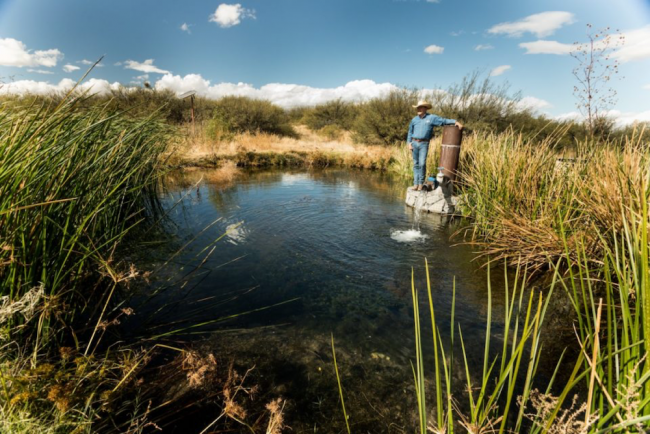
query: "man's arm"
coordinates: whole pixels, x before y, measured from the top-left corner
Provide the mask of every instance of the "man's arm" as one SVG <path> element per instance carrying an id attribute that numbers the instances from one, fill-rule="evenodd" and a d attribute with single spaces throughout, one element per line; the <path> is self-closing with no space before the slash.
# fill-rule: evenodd
<path id="1" fill-rule="evenodd" d="M 407 143 L 409 147 L 409 149 L 412 149 L 412 145 L 411 145 L 414 127 L 414 122 L 413 119 L 410 123 L 408 130 Z"/>
<path id="2" fill-rule="evenodd" d="M 432 116 L 434 117 L 432 120 L 433 125 L 438 126 L 450 125 L 454 125 L 461 129 L 464 127 L 461 123 L 454 119 L 448 119 L 435 115 Z"/>

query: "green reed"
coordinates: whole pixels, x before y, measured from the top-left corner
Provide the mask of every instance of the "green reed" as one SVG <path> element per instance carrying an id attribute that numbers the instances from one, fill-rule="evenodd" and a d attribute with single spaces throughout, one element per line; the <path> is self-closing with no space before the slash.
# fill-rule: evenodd
<path id="1" fill-rule="evenodd" d="M 483 247 L 483 254 L 495 260 L 503 260 L 514 266 L 520 264 L 535 272 L 549 269 L 549 261 L 553 263 L 567 255 L 575 262 L 579 244 L 584 247 L 589 258 L 598 261 L 613 244 L 615 233 L 623 231 L 623 218 L 630 219 L 634 213 L 640 213 L 641 200 L 650 196 L 647 181 L 650 177 L 650 148 L 637 136 L 606 143 L 579 142 L 570 150 L 558 150 L 556 146 L 561 137 L 561 131 L 539 143 L 512 133 L 488 136 L 471 136 L 463 144 L 459 182 L 464 213 L 472 218 L 470 233 L 473 242 Z M 595 235 L 592 224 L 601 232 L 601 238 Z"/>
<path id="2" fill-rule="evenodd" d="M 426 263 L 427 292 L 432 324 L 433 352 L 433 372 L 436 397 L 435 422 L 427 424 L 427 409 L 425 396 L 424 357 L 421 345 L 421 332 L 417 292 L 412 275 L 412 287 L 416 341 L 416 367 L 414 372 L 421 432 L 453 432 L 456 423 L 469 432 L 509 432 L 513 429 L 520 430 L 525 419 L 524 409 L 531 393 L 541 354 L 541 330 L 550 295 L 545 299 L 531 290 L 526 297 L 523 285 L 527 275 L 518 272 L 514 280 L 514 285 L 512 289 L 505 283 L 504 338 L 500 353 L 492 356 L 493 346 L 490 332 L 494 319 L 492 315 L 492 291 L 488 272 L 488 298 L 482 369 L 478 377 L 474 377 L 474 367 L 468 362 L 466 346 L 462 334 L 462 326 L 458 323 L 458 328 L 462 359 L 462 372 L 457 374 L 453 359 L 454 351 L 455 283 L 453 289 L 452 306 L 449 343 L 444 341 L 436 323 L 430 277 Z M 451 380 L 459 375 L 465 379 L 465 392 L 461 392 Z M 465 415 L 459 403 L 462 399 L 470 413 Z M 515 415 L 514 406 L 518 401 L 520 409 Z"/>
<path id="3" fill-rule="evenodd" d="M 89 299 L 95 296 L 97 277 L 100 273 L 114 283 L 126 277 L 113 256 L 121 240 L 149 216 L 154 207 L 154 190 L 156 181 L 160 175 L 161 157 L 169 138 L 168 129 L 153 119 L 130 120 L 101 106 L 79 109 L 85 96 L 71 96 L 55 107 L 42 106 L 18 107 L 1 111 L 0 120 L 0 295 L 7 297 L 9 302 L 16 302 L 38 287 L 41 298 L 62 304 L 75 297 Z M 83 310 L 84 305 L 69 306 L 63 317 L 70 319 Z M 51 318 L 41 318 L 40 331 L 46 335 Z"/>
<path id="4" fill-rule="evenodd" d="M 575 312 L 576 341 L 572 344 L 579 352 L 577 363 L 572 368 L 571 379 L 558 398 L 547 396 L 547 409 L 538 411 L 534 421 L 536 432 L 552 431 L 570 419 L 580 421 L 582 432 L 617 432 L 642 431 L 650 425 L 650 389 L 646 339 L 650 334 L 650 297 L 648 293 L 648 200 L 650 196 L 650 148 L 640 139 L 641 135 L 620 141 L 607 143 L 578 142 L 569 159 L 560 160 L 551 140 L 532 148 L 521 138 L 506 136 L 500 140 L 476 142 L 467 156 L 474 163 L 464 167 L 461 178 L 466 196 L 466 212 L 475 218 L 472 223 L 473 242 L 484 247 L 484 254 L 538 273 L 551 269 L 557 285 L 563 288 Z M 574 401 L 581 384 L 587 394 Z"/>
<path id="5" fill-rule="evenodd" d="M 631 218 L 623 216 L 623 230 L 615 236 L 611 247 L 597 227 L 593 229 L 607 247 L 603 260 L 598 265 L 589 258 L 585 248 L 581 245 L 576 260 L 568 259 L 564 265 L 567 269 L 566 276 L 560 281 L 570 299 L 577 316 L 577 344 L 581 350 L 579 362 L 583 365 L 581 371 L 566 388 L 570 390 L 582 381 L 588 390 L 585 411 L 585 423 L 591 432 L 644 432 L 650 425 L 650 361 L 647 357 L 650 347 L 647 342 L 650 335 L 650 284 L 648 232 L 648 202 L 641 196 L 640 213 L 635 213 Z M 558 263 L 556 274 L 561 270 Z"/>
<path id="6" fill-rule="evenodd" d="M 146 417 L 139 419 L 146 412 L 132 394 L 134 377 L 143 367 L 150 353 L 122 345 L 97 355 L 97 346 L 104 333 L 102 325 L 110 306 L 116 306 L 116 297 L 140 272 L 122 260 L 129 248 L 124 241 L 136 232 L 159 211 L 154 192 L 164 164 L 162 159 L 171 135 L 170 129 L 154 118 L 133 119 L 99 104 L 91 104 L 88 95 L 73 92 L 50 103 L 25 105 L 23 100 L 0 104 L 0 346 L 0 432 L 89 432 L 112 423 L 112 414 L 122 414 L 135 425 L 145 425 Z M 112 319 L 118 319 L 124 313 L 112 312 Z"/>

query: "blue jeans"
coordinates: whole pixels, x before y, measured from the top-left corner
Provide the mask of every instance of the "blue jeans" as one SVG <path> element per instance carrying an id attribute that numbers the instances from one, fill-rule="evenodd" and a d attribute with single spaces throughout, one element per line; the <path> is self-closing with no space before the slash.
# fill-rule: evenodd
<path id="1" fill-rule="evenodd" d="M 413 152 L 412 150 L 413 160 L 414 185 L 419 185 L 424 184 L 426 173 L 426 163 L 428 152 L 429 146 L 429 142 L 423 142 L 413 141 L 412 144 Z"/>

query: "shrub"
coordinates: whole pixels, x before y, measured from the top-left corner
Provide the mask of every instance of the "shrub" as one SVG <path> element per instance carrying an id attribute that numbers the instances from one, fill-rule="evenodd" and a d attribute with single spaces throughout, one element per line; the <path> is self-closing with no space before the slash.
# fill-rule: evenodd
<path id="1" fill-rule="evenodd" d="M 329 140 L 338 140 L 342 137 L 343 133 L 342 129 L 338 125 L 332 124 L 323 127 L 317 131 L 319 135 L 323 136 Z"/>
<path id="2" fill-rule="evenodd" d="M 303 121 L 311 130 L 318 130 L 332 126 L 345 130 L 351 130 L 358 111 L 355 105 L 351 103 L 342 101 L 339 97 L 339 99 L 315 106 L 306 111 L 303 116 Z"/>
<path id="3" fill-rule="evenodd" d="M 117 111 L 122 112 L 129 116 L 137 118 L 143 118 L 151 116 L 152 113 L 158 113 L 159 117 L 165 120 L 169 123 L 178 124 L 191 120 L 191 110 L 190 101 L 178 98 L 172 90 L 157 90 L 141 88 L 121 88 L 111 90 L 110 94 L 106 97 L 97 97 L 93 99 L 101 100 L 108 97 L 108 106 Z M 90 101 L 92 103 L 96 105 L 97 101 Z"/>
<path id="4" fill-rule="evenodd" d="M 387 96 L 373 99 L 359 106 L 359 113 L 353 127 L 355 141 L 364 143 L 389 145 L 398 142 L 404 142 L 407 136 L 409 123 L 416 113 L 412 106 L 417 103 L 419 92 L 413 89 L 398 89 L 390 92 Z"/>
<path id="5" fill-rule="evenodd" d="M 231 133 L 268 133 L 282 136 L 297 137 L 297 133 L 290 124 L 290 120 L 288 114 L 281 108 L 268 101 L 252 99 L 244 97 L 227 96 L 215 102 L 212 120 L 214 124 L 210 127 L 214 131 L 219 130 Z"/>
<path id="6" fill-rule="evenodd" d="M 288 110 L 287 109 L 287 114 L 291 122 L 299 124 L 304 122 L 303 119 L 307 112 L 311 110 L 312 108 L 305 106 L 297 106 L 299 107 L 294 107 Z"/>

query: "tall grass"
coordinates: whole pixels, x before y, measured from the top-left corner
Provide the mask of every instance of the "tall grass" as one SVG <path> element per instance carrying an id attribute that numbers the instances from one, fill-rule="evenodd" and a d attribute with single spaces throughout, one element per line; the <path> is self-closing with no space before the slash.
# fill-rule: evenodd
<path id="1" fill-rule="evenodd" d="M 433 347 L 433 372 L 435 392 L 434 420 L 427 422 L 428 409 L 426 401 L 425 364 L 421 341 L 422 337 L 418 295 L 412 275 L 412 287 L 416 349 L 416 364 L 413 368 L 418 407 L 420 433 L 432 432 L 439 433 L 453 432 L 458 426 L 471 433 L 502 432 L 521 431 L 526 419 L 525 409 L 529 401 L 541 355 L 541 342 L 542 326 L 551 294 L 543 301 L 543 296 L 532 291 L 525 295 L 523 283 L 526 279 L 525 273 L 517 273 L 513 288 L 505 287 L 505 303 L 503 323 L 503 343 L 500 351 L 495 356 L 491 333 L 493 324 L 491 299 L 492 290 L 488 273 L 488 295 L 482 371 L 475 377 L 475 367 L 468 361 L 467 352 L 476 350 L 466 348 L 462 333 L 462 324 L 458 324 L 460 349 L 454 347 L 454 336 L 456 325 L 454 321 L 455 301 L 455 283 L 453 289 L 452 308 L 449 334 L 450 342 L 444 340 L 435 318 L 435 305 L 427 262 L 426 267 L 427 296 L 431 320 Z M 458 368 L 454 363 L 454 355 L 458 350 L 462 356 L 461 372 L 457 372 Z M 454 379 L 462 378 L 466 386 L 464 392 Z M 553 380 L 546 387 L 550 390 Z"/>
<path id="2" fill-rule="evenodd" d="M 553 140 L 533 143 L 514 133 L 498 135 L 476 136 L 468 143 L 461 158 L 460 182 L 464 196 L 463 204 L 466 214 L 472 217 L 471 235 L 475 242 L 485 248 L 483 253 L 495 259 L 504 260 L 513 265 L 520 263 L 540 271 L 548 268 L 549 262 L 554 263 L 560 258 L 569 256 L 575 261 L 579 245 L 584 249 L 587 257 L 598 261 L 607 249 L 613 246 L 615 234 L 623 230 L 623 220 L 640 213 L 642 198 L 650 196 L 647 182 L 650 177 L 650 147 L 639 139 L 599 144 L 589 142 L 579 143 L 568 157 L 557 151 Z M 598 236 L 593 230 L 594 226 L 600 231 Z"/>
<path id="3" fill-rule="evenodd" d="M 550 388 L 543 392 L 532 389 L 528 379 L 534 377 L 536 364 L 528 365 L 523 390 L 506 393 L 506 405 L 487 419 L 476 418 L 475 403 L 470 402 L 470 415 L 459 415 L 465 428 L 497 430 L 496 422 L 487 425 L 475 422 L 500 420 L 499 432 L 508 429 L 520 433 L 527 418 L 530 432 L 576 432 L 593 433 L 616 432 L 645 432 L 650 425 L 650 364 L 647 359 L 650 325 L 648 203 L 650 195 L 650 150 L 641 132 L 636 139 L 606 143 L 579 143 L 568 158 L 558 153 L 552 140 L 533 145 L 522 136 L 511 133 L 494 136 L 473 136 L 464 150 L 460 183 L 466 213 L 472 218 L 469 233 L 473 242 L 483 247 L 483 254 L 532 273 L 548 270 L 553 274 L 553 286 L 562 288 L 575 312 L 576 340 L 568 343 L 577 351 L 577 358 L 570 362 L 558 360 L 556 372 L 561 369 L 571 373 L 565 385 L 556 397 Z M 504 351 L 499 365 L 483 366 L 482 380 L 500 384 L 504 367 L 509 365 Z M 515 399 L 520 409 L 504 429 L 504 421 L 510 418 L 507 407 Z M 536 342 L 533 338 L 530 357 L 535 357 Z M 506 318 L 512 311 L 512 299 L 506 309 Z M 535 337 L 539 326 L 532 322 Z M 509 339 L 506 325 L 505 342 Z M 489 340 L 489 325 L 485 346 Z"/>
<path id="4" fill-rule="evenodd" d="M 133 120 L 102 105 L 87 106 L 87 96 L 69 94 L 55 105 L 14 105 L 0 115 L 0 384 L 1 430 L 12 431 L 91 432 L 95 420 L 110 424 L 112 416 L 130 411 L 134 428 L 142 410 L 133 395 L 123 394 L 147 358 L 147 352 L 126 348 L 117 348 L 101 354 L 95 352 L 107 326 L 107 307 L 114 306 L 114 299 L 139 272 L 132 265 L 119 260 L 124 249 L 122 241 L 149 220 L 156 211 L 155 186 L 164 164 L 162 157 L 171 133 L 164 124 L 153 119 Z M 128 309 L 112 313 L 111 320 L 131 314 Z M 110 407 L 114 399 L 127 407 Z"/>
<path id="5" fill-rule="evenodd" d="M 648 202 L 641 195 L 640 212 L 629 215 L 627 211 L 622 209 L 622 229 L 614 232 L 613 245 L 603 238 L 610 233 L 603 233 L 594 222 L 593 229 L 602 239 L 605 250 L 603 260 L 597 265 L 588 257 L 585 248 L 579 248 L 576 260 L 567 255 L 564 265 L 567 270 L 565 278 L 560 281 L 570 299 L 577 316 L 577 338 L 583 365 L 582 374 L 576 378 L 575 384 L 581 381 L 588 392 L 585 408 L 585 421 L 589 423 L 593 432 L 604 430 L 611 432 L 645 432 L 650 425 L 650 363 L 648 359 L 650 331 L 650 274 L 648 232 L 650 225 L 648 221 Z"/>
<path id="6" fill-rule="evenodd" d="M 435 319 L 428 264 L 426 277 L 433 338 L 433 372 L 435 392 L 435 407 L 429 411 L 426 400 L 425 359 L 422 348 L 422 335 L 418 293 L 412 282 L 416 351 L 413 369 L 419 417 L 419 432 L 450 433 L 459 427 L 470 433 L 506 432 L 569 433 L 647 432 L 650 427 L 650 366 L 648 340 L 650 333 L 650 247 L 648 243 L 648 204 L 644 200 L 641 211 L 633 221 L 623 217 L 623 228 L 613 248 L 607 248 L 601 261 L 588 258 L 583 245 L 578 245 L 577 260 L 569 253 L 553 265 L 553 279 L 547 295 L 525 290 L 526 273 L 518 269 L 511 289 L 506 279 L 502 349 L 497 355 L 490 356 L 494 349 L 490 331 L 493 323 L 491 299 L 492 291 L 488 272 L 487 313 L 482 370 L 475 378 L 472 373 L 477 368 L 468 362 L 468 350 L 462 337 L 462 324 L 457 325 L 463 362 L 461 375 L 467 383 L 464 391 L 453 381 L 460 376 L 454 372 L 454 305 L 452 301 L 451 342 L 444 341 Z M 555 360 L 545 360 L 546 364 L 555 365 L 555 371 L 546 385 L 536 383 L 536 375 L 542 354 L 543 323 L 554 288 L 563 288 L 576 312 L 575 341 L 567 343 L 578 350 L 576 358 L 567 361 L 564 352 Z M 556 375 L 562 370 L 570 374 L 563 387 L 554 386 Z M 432 412 L 434 421 L 427 420 Z"/>
<path id="7" fill-rule="evenodd" d="M 116 283 L 123 277 L 115 266 L 112 254 L 127 233 L 146 218 L 152 208 L 153 188 L 160 173 L 161 163 L 160 156 L 167 145 L 168 136 L 161 124 L 151 120 L 129 121 L 99 106 L 86 110 L 77 110 L 77 104 L 84 99 L 71 98 L 54 107 L 32 107 L 5 113 L 0 120 L 0 233 L 3 245 L 0 254 L 0 282 L 2 293 L 11 302 L 17 301 L 35 287 L 41 286 L 45 297 L 64 297 L 58 301 L 64 303 L 66 297 L 81 296 L 91 298 L 91 290 L 85 278 L 99 270 Z"/>

